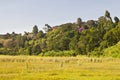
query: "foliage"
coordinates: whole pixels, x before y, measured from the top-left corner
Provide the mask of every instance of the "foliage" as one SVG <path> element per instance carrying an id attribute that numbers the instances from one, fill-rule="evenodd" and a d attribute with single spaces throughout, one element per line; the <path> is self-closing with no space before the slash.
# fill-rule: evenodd
<path id="1" fill-rule="evenodd" d="M 80 27 L 82 23 L 82 19 L 80 18 L 78 18 L 77 21 L 77 25 Z"/>
<path id="2" fill-rule="evenodd" d="M 33 33 L 35 36 L 38 32 L 38 28 L 36 24 L 33 28 Z"/>
<path id="3" fill-rule="evenodd" d="M 41 49 L 39 45 L 35 45 L 34 47 L 33 45 L 32 52 L 34 55 L 38 55 L 41 51 Z"/>
<path id="4" fill-rule="evenodd" d="M 114 57 L 119 57 L 120 59 L 120 42 L 117 43 L 117 44 L 108 48 L 103 51 L 103 55 L 106 56 L 108 56 L 111 57 L 109 56 Z"/>
<path id="5" fill-rule="evenodd" d="M 115 45 L 116 44 L 120 41 L 120 23 L 119 18 L 115 16 L 114 18 L 115 22 L 113 22 L 111 16 L 110 17 L 110 12 L 106 10 L 105 15 L 98 18 L 98 20 L 89 20 L 85 22 L 83 22 L 81 18 L 78 18 L 75 23 L 67 23 L 60 25 L 51 27 L 51 26 L 47 24 L 46 23 L 44 28 L 45 32 L 45 34 L 42 30 L 38 30 L 38 26 L 35 25 L 33 28 L 32 32 L 25 32 L 25 35 L 17 34 L 15 32 L 4 34 L 6 35 L 0 35 L 0 44 L 1 54 L 18 55 L 31 55 L 58 56 L 73 56 L 80 55 L 95 56 L 99 56 L 103 55 L 103 52 L 105 48 L 108 48 Z M 117 54 L 118 53 L 114 54 L 117 55 Z"/>
<path id="6" fill-rule="evenodd" d="M 71 50 L 72 51 L 52 51 L 54 50 L 43 53 L 40 53 L 40 56 L 76 56 L 75 52 Z"/>
<path id="7" fill-rule="evenodd" d="M 114 18 L 116 25 L 119 21 L 119 19 L 116 15 Z"/>

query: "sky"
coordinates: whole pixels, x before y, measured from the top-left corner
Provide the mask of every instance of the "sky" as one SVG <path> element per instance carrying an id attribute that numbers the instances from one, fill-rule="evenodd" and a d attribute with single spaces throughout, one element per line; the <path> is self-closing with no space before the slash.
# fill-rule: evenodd
<path id="1" fill-rule="evenodd" d="M 77 18 L 81 17 L 83 21 L 92 20 L 97 20 L 100 16 L 104 16 L 106 10 L 108 10 L 110 13 L 112 18 L 114 18 L 114 16 L 116 16 L 120 18 L 120 0 L 0 0 L 0 34 L 12 33 L 13 32 L 20 33 L 24 33 L 24 31 L 28 32 L 32 32 L 33 26 L 36 25 L 38 26 L 39 30 L 42 30 L 45 24 L 48 24 L 52 26 L 60 25 L 66 23 L 73 22 L 71 23 L 76 22 Z"/>

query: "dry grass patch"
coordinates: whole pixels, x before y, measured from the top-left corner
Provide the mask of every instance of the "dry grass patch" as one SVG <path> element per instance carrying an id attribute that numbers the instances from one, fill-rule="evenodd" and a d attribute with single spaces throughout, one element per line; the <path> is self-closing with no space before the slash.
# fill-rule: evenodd
<path id="1" fill-rule="evenodd" d="M 97 58 L 79 57 L 48 57 L 30 56 L 0 56 L 0 80 L 84 80 L 82 79 L 87 80 L 120 80 L 120 59 L 108 58 Z"/>

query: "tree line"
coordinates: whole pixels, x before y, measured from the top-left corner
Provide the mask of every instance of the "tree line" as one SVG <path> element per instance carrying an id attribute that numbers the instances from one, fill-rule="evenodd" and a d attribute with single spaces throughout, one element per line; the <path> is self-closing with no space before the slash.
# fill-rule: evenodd
<path id="1" fill-rule="evenodd" d="M 90 55 L 99 56 L 104 55 L 103 50 L 104 52 L 104 49 L 114 45 L 118 43 L 120 40 L 120 22 L 118 17 L 116 15 L 114 18 L 114 22 L 112 19 L 110 15 L 110 12 L 106 10 L 104 15 L 99 17 L 98 20 L 94 20 L 82 21 L 81 17 L 77 19 L 76 22 L 72 23 L 68 23 L 62 24 L 58 26 L 51 27 L 51 26 L 47 24 L 46 23 L 44 28 L 43 28 L 45 32 L 44 32 L 41 30 L 39 30 L 37 25 L 33 26 L 33 31 L 31 32 L 24 32 L 24 35 L 20 34 L 17 34 L 14 32 L 10 34 L 11 33 L 8 33 L 4 35 L 0 35 L 0 54 L 5 55 L 32 55 L 51 56 L 72 56 L 83 55 L 92 56 Z"/>

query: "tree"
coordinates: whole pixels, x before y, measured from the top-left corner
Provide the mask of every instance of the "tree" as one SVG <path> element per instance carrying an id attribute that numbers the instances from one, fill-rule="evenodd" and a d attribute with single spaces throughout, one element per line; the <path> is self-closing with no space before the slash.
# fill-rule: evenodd
<path id="1" fill-rule="evenodd" d="M 114 27 L 113 21 L 112 23 L 109 19 L 108 21 L 107 18 L 103 16 L 101 16 L 98 20 L 98 27 L 97 27 L 99 31 L 101 39 L 102 39 L 103 35 L 108 31 Z"/>
<path id="2" fill-rule="evenodd" d="M 37 44 L 38 45 L 34 45 L 32 49 L 32 53 L 35 55 L 38 55 L 41 51 L 42 53 L 41 47 Z"/>
<path id="3" fill-rule="evenodd" d="M 114 18 L 115 22 L 116 25 L 119 21 L 119 18 L 115 16 Z"/>
<path id="4" fill-rule="evenodd" d="M 62 50 L 69 50 L 69 46 L 70 40 L 68 37 L 62 37 L 60 40 L 59 45 L 59 49 Z"/>
<path id="5" fill-rule="evenodd" d="M 16 45 L 16 42 L 15 41 L 11 39 L 7 39 L 4 43 L 5 44 L 3 44 L 5 48 L 7 48 L 14 49 Z"/>
<path id="6" fill-rule="evenodd" d="M 78 54 L 79 53 L 78 49 L 78 45 L 77 45 L 79 37 L 79 35 L 80 34 L 76 33 L 73 38 L 72 38 L 70 43 L 69 44 L 69 49 L 75 51 L 75 54 Z"/>
<path id="7" fill-rule="evenodd" d="M 106 9 L 105 16 L 106 18 L 107 16 L 108 20 L 109 18 L 112 23 L 112 17 L 111 19 L 110 12 L 107 10 Z"/>
<path id="8" fill-rule="evenodd" d="M 38 40 L 39 38 L 43 38 L 44 36 L 44 34 L 42 30 L 40 30 L 37 35 Z"/>
<path id="9" fill-rule="evenodd" d="M 117 44 L 116 39 L 113 33 L 114 31 L 114 29 L 109 30 L 111 31 L 106 32 L 106 33 L 103 38 L 103 39 L 107 41 L 108 45 L 107 47 L 114 45 L 116 42 Z"/>
<path id="10" fill-rule="evenodd" d="M 15 47 L 19 48 L 22 47 L 21 40 L 22 36 L 20 35 L 19 34 L 16 38 L 16 42 L 17 46 Z"/>
<path id="11" fill-rule="evenodd" d="M 0 42 L 0 48 L 4 47 L 3 46 L 2 42 L 1 44 Z"/>
<path id="12" fill-rule="evenodd" d="M 21 47 L 25 47 L 25 43 L 27 39 L 27 37 L 26 36 L 22 36 L 21 39 L 20 43 Z"/>
<path id="13" fill-rule="evenodd" d="M 32 55 L 32 47 L 30 46 L 26 49 L 28 50 L 28 54 L 31 55 Z"/>
<path id="14" fill-rule="evenodd" d="M 38 31 L 38 28 L 36 24 L 33 28 L 33 34 L 36 35 L 37 35 Z"/>
<path id="15" fill-rule="evenodd" d="M 107 9 L 105 13 L 105 17 L 106 17 L 110 18 L 110 14 L 108 10 Z"/>
<path id="16" fill-rule="evenodd" d="M 89 27 L 93 27 L 96 26 L 96 25 L 94 20 L 88 20 L 87 23 L 88 28 Z"/>
<path id="17" fill-rule="evenodd" d="M 17 35 L 15 32 L 12 32 L 11 36 L 13 40 L 14 39 L 15 39 Z"/>
<path id="18" fill-rule="evenodd" d="M 77 26 L 81 27 L 82 21 L 81 17 L 80 19 L 79 17 L 77 20 Z"/>
<path id="19" fill-rule="evenodd" d="M 52 29 L 53 28 L 49 25 L 47 24 L 46 23 L 44 28 L 43 28 L 45 32 L 51 31 Z"/>

